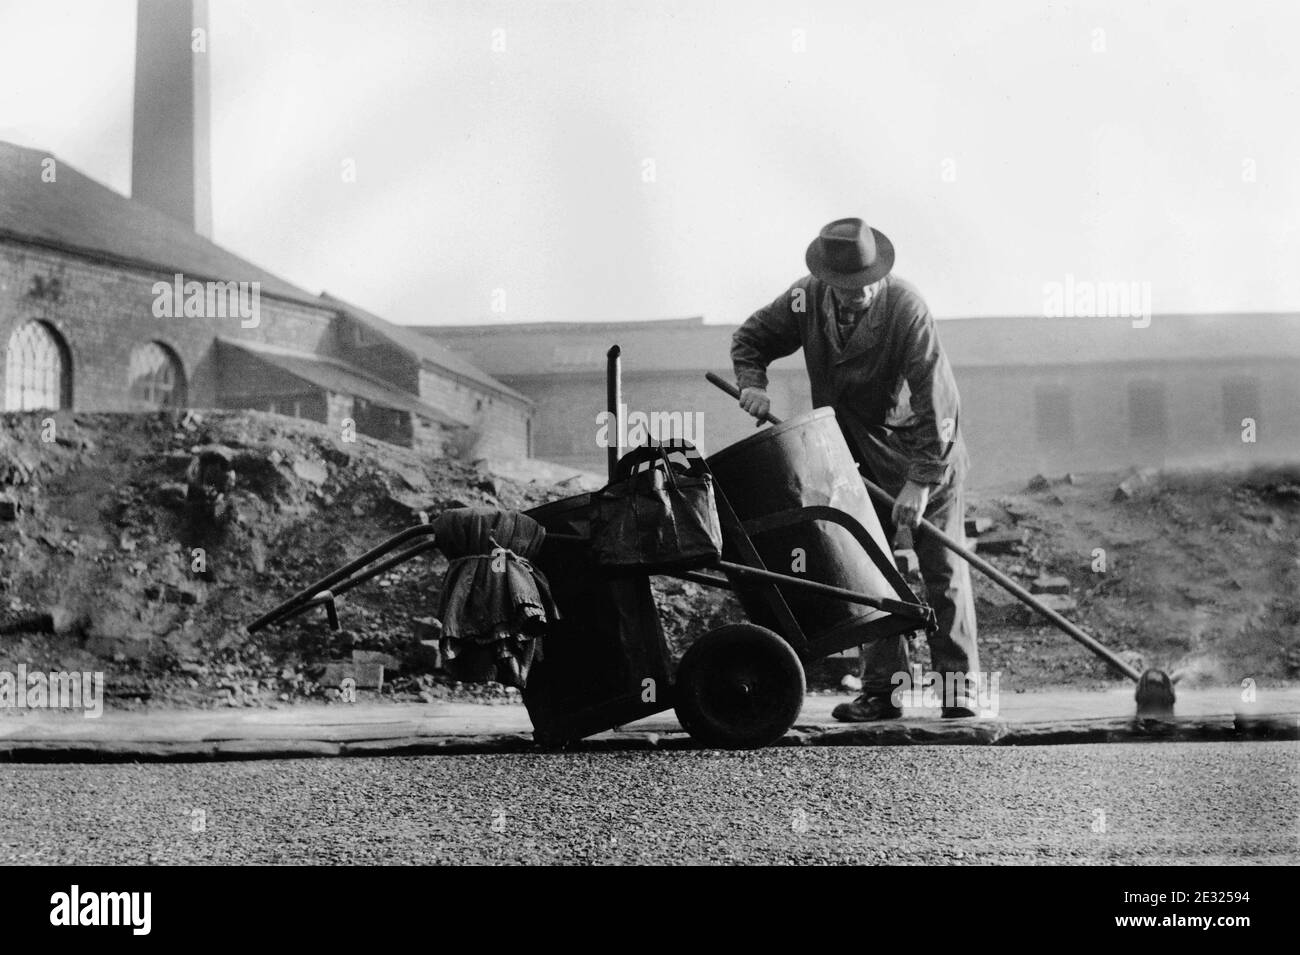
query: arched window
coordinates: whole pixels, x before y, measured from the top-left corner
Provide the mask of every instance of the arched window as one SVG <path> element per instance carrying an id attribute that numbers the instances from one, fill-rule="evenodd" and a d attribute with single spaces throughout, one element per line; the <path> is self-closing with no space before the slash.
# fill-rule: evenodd
<path id="1" fill-rule="evenodd" d="M 156 342 L 149 342 L 135 347 L 131 352 L 129 369 L 130 383 L 130 396 L 133 404 L 150 408 L 169 408 L 184 407 L 187 400 L 184 374 L 178 359 L 168 347 Z"/>
<path id="2" fill-rule="evenodd" d="M 18 327 L 12 334 L 7 345 L 5 371 L 5 410 L 59 409 L 71 404 L 71 386 L 70 363 L 66 348 L 56 331 L 41 321 L 29 321 Z"/>

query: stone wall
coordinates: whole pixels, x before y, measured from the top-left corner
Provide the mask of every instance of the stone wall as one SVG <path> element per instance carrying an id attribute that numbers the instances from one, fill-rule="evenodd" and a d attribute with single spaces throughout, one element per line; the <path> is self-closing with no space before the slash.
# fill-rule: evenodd
<path id="1" fill-rule="evenodd" d="M 171 282 L 174 275 L 101 264 L 61 253 L 0 241 L 0 351 L 15 329 L 30 320 L 40 320 L 58 332 L 71 357 L 72 401 L 75 410 L 112 411 L 133 409 L 129 397 L 130 356 L 134 347 L 151 342 L 161 343 L 177 357 L 184 373 L 189 404 L 200 407 L 217 405 L 217 376 L 213 344 L 217 336 L 267 343 L 307 352 L 335 352 L 333 312 L 305 304 L 260 296 L 258 327 L 242 328 L 240 318 L 154 317 L 155 282 Z"/>
<path id="2" fill-rule="evenodd" d="M 480 387 L 447 373 L 422 368 L 419 373 L 420 398 L 425 402 L 448 412 L 469 423 L 469 431 L 459 440 L 458 454 L 468 460 L 479 458 L 516 459 L 529 456 L 529 429 L 530 407 L 523 402 Z"/>

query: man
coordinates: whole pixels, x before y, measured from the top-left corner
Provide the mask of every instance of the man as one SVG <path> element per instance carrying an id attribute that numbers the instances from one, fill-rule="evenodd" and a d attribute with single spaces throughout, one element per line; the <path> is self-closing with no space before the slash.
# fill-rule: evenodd
<path id="1" fill-rule="evenodd" d="M 897 499 L 889 519 L 896 527 L 916 528 L 923 517 L 960 541 L 964 531 L 963 483 L 969 464 L 960 426 L 959 397 L 950 367 L 939 343 L 935 321 L 917 290 L 891 273 L 895 250 L 886 236 L 855 217 L 827 224 L 806 251 L 809 273 L 767 306 L 754 313 L 734 334 L 731 353 L 743 410 L 760 419 L 769 411 L 766 368 L 773 361 L 803 347 L 815 407 L 832 406 L 851 450 L 867 476 Z M 914 545 L 928 600 L 936 615 L 939 630 L 929 638 L 933 668 L 943 676 L 943 716 L 973 716 L 974 673 L 979 669 L 976 625 L 968 565 L 926 534 L 917 533 Z M 863 646 L 863 692 L 858 699 L 835 708 L 835 719 L 854 722 L 897 718 L 901 712 L 891 699 L 895 673 L 908 673 L 907 643 L 901 635 Z"/>

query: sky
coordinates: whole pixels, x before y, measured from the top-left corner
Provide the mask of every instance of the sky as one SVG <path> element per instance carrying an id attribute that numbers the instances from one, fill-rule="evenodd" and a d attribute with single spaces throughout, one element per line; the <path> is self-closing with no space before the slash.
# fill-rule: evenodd
<path id="1" fill-rule="evenodd" d="M 824 222 L 856 214 L 887 234 L 897 248 L 896 272 L 917 286 L 939 318 L 1042 313 L 1049 282 L 1148 282 L 1154 313 L 1300 310 L 1300 3 L 1101 0 L 1077 3 L 959 0 L 892 2 L 581 0 L 574 2 L 434 2 L 415 0 L 209 0 L 214 240 L 313 293 L 326 290 L 400 323 L 439 324 L 650 319 L 699 315 L 712 322 L 739 322 L 806 272 L 803 252 Z M 135 12 L 134 0 L 0 0 L 0 138 L 40 149 L 129 195 Z"/>

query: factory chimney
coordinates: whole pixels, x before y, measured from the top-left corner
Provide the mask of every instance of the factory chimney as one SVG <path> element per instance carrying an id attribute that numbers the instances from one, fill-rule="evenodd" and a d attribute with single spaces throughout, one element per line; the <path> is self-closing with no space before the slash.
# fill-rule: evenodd
<path id="1" fill-rule="evenodd" d="M 212 232 L 212 210 L 210 184 L 210 131 L 207 18 L 207 0 L 138 0 L 131 197 L 175 218 L 209 239 Z"/>

